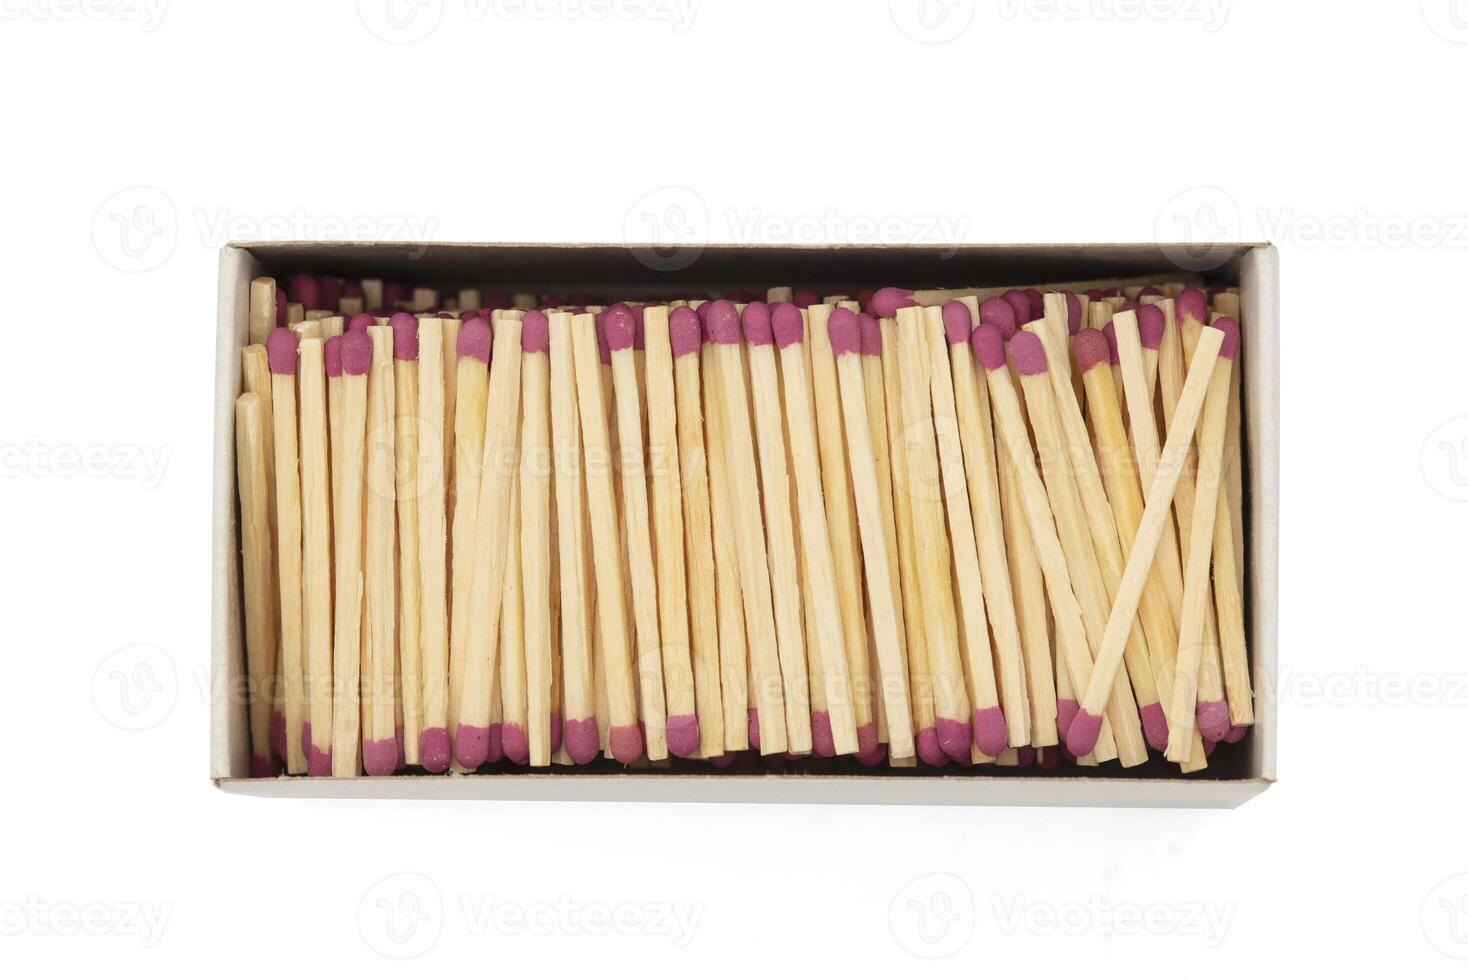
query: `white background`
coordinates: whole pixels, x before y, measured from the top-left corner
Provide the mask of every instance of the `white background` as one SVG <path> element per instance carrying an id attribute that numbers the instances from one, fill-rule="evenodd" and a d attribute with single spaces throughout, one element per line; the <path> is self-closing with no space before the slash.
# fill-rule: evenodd
<path id="1" fill-rule="evenodd" d="M 1464 531 L 1468 529 L 1468 352 L 1461 281 L 1468 249 L 1461 102 L 1468 62 L 1468 3 L 1238 0 L 951 0 L 800 3 L 544 0 L 529 5 L 422 0 L 392 24 L 383 0 L 334 3 L 0 0 L 0 79 L 6 92 L 0 249 L 7 299 L 0 407 L 0 610 L 6 625 L 0 711 L 9 752 L 0 855 L 0 971 L 54 973 L 387 976 L 422 971 L 514 976 L 687 974 L 969 974 L 1222 977 L 1292 967 L 1420 977 L 1461 976 L 1468 950 L 1468 849 L 1462 829 Z M 1269 237 L 1283 249 L 1280 784 L 1234 813 L 306 802 L 228 797 L 207 782 L 210 442 L 217 247 L 230 238 L 341 237 L 621 242 L 689 231 L 715 240 L 1082 241 Z M 621 929 L 595 935 L 596 916 L 616 913 Z"/>

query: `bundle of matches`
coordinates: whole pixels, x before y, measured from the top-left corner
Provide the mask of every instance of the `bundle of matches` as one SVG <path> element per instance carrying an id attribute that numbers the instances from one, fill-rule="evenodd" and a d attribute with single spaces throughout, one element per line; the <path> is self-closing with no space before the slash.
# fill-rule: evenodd
<path id="1" fill-rule="evenodd" d="M 893 287 L 829 296 L 794 289 L 596 305 L 587 298 L 419 287 L 303 275 L 254 281 L 236 424 L 252 774 L 369 775 L 588 766 L 768 768 L 848 756 L 856 766 L 927 772 L 949 766 L 1138 767 L 1159 755 L 1188 774 L 1206 769 L 1215 744 L 1240 740 L 1254 720 L 1245 624 L 1239 296 L 1231 290 L 1139 282 L 913 291 Z"/>

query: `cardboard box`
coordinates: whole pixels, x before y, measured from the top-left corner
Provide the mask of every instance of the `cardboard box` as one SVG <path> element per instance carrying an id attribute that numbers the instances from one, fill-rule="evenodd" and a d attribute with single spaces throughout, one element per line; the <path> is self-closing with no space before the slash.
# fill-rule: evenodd
<path id="1" fill-rule="evenodd" d="M 1265 790 L 1275 779 L 1278 520 L 1278 251 L 1262 242 L 1213 246 L 1209 280 L 1239 285 L 1242 299 L 1245 432 L 1246 612 L 1257 721 L 1242 743 L 1221 747 L 1208 771 L 1186 779 L 1158 761 L 1127 771 L 1108 765 L 1104 775 L 1053 775 L 1037 770 L 942 771 L 845 768 L 841 773 L 767 773 L 630 771 L 609 762 L 530 773 L 390 777 L 250 779 L 247 708 L 242 698 L 244 665 L 234 452 L 234 401 L 240 391 L 239 350 L 247 342 L 249 282 L 253 277 L 301 272 L 377 277 L 432 284 L 501 286 L 518 290 L 642 293 L 775 284 L 839 288 L 851 283 L 921 287 L 1007 285 L 1135 276 L 1176 279 L 1179 269 L 1168 259 L 1186 247 L 1159 245 L 767 246 L 708 245 L 669 255 L 650 246 L 360 243 L 233 243 L 221 249 L 216 370 L 213 554 L 211 777 L 225 791 L 263 796 L 392 798 L 1195 807 L 1233 807 Z"/>

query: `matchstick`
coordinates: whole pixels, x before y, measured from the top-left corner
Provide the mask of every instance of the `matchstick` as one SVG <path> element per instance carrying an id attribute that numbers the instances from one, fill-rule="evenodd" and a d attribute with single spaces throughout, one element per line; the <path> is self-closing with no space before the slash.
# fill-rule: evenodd
<path id="1" fill-rule="evenodd" d="M 396 537 L 395 531 L 396 485 L 394 350 L 395 326 L 375 325 L 367 329 L 373 349 L 368 381 L 365 520 L 363 531 L 363 593 L 365 632 L 363 647 L 362 726 L 362 761 L 368 776 L 388 776 L 397 768 L 398 746 L 395 703 L 397 698 Z"/>
<path id="2" fill-rule="evenodd" d="M 260 779 L 278 774 L 270 736 L 272 705 L 267 690 L 276 657 L 275 623 L 269 598 L 271 579 L 269 572 L 272 555 L 269 520 L 269 490 L 266 480 L 265 452 L 260 397 L 247 391 L 236 400 L 237 477 L 239 498 L 239 522 L 245 602 L 246 664 L 250 696 L 251 776 Z"/>
<path id="3" fill-rule="evenodd" d="M 1220 318 L 1212 327 L 1201 331 L 1194 362 L 1210 348 L 1214 329 L 1222 334 L 1217 363 L 1210 377 L 1198 427 L 1197 455 L 1198 465 L 1191 533 L 1188 542 L 1184 572 L 1184 604 L 1173 705 L 1176 718 L 1167 756 L 1177 762 L 1186 757 L 1186 738 L 1191 735 L 1196 705 L 1196 726 L 1203 737 L 1215 742 L 1228 733 L 1230 723 L 1227 705 L 1220 699 L 1204 700 L 1197 674 L 1206 638 L 1204 620 L 1208 605 L 1209 576 L 1222 474 L 1222 457 L 1232 364 L 1238 346 L 1238 327 L 1230 318 Z M 1176 416 L 1192 406 L 1180 400 Z"/>
<path id="4" fill-rule="evenodd" d="M 332 648 L 333 638 L 332 579 L 332 541 L 328 429 L 325 383 L 325 344 L 320 339 L 310 338 L 299 342 L 299 410 L 300 426 L 299 449 L 302 487 L 304 687 L 303 709 L 320 703 L 309 719 L 313 732 L 318 724 L 328 734 L 331 729 Z M 298 736 L 297 741 L 303 754 L 309 754 L 309 739 Z M 340 375 L 339 348 L 335 368 Z"/>
<path id="5" fill-rule="evenodd" d="M 892 700 L 900 697 L 904 724 L 910 731 L 912 726 L 911 693 L 908 684 L 908 632 L 900 574 L 896 516 L 892 496 L 892 464 L 890 455 L 886 390 L 882 358 L 882 337 L 877 318 L 867 313 L 858 313 L 861 349 L 860 361 L 865 405 L 865 418 L 870 441 L 884 545 L 883 555 L 886 565 L 886 576 L 892 595 L 891 607 L 896 629 L 901 683 L 882 690 L 878 704 L 884 706 L 884 716 L 878 719 L 886 722 L 890 732 Z M 915 755 L 901 756 L 894 749 L 889 756 L 895 760 L 913 760 Z M 878 656 L 880 673 L 880 653 L 874 639 L 872 647 Z M 846 442 L 853 440 L 848 424 Z"/>
<path id="6" fill-rule="evenodd" d="M 802 624 L 801 591 L 790 505 L 792 497 L 788 472 L 778 370 L 775 362 L 774 337 L 769 308 L 762 302 L 747 303 L 740 318 L 747 343 L 750 389 L 754 413 L 759 469 L 780 670 L 784 686 L 789 752 L 810 753 L 812 745 L 808 679 Z M 833 718 L 833 735 L 852 752 L 855 730 L 836 730 Z"/>
<path id="7" fill-rule="evenodd" d="M 1225 441 L 1225 464 L 1227 475 L 1226 489 L 1238 576 L 1238 590 L 1243 590 L 1243 559 L 1245 548 L 1242 520 L 1243 508 L 1242 463 L 1242 392 L 1243 372 L 1241 368 L 1234 371 Z M 1228 316 L 1240 324 L 1241 334 L 1243 325 L 1240 296 L 1235 292 L 1221 292 L 1211 297 L 1213 317 Z"/>
<path id="8" fill-rule="evenodd" d="M 709 344 L 706 353 L 719 377 L 716 405 L 721 413 L 725 473 L 729 481 L 729 499 L 735 533 L 746 627 L 748 632 L 750 676 L 754 687 L 750 712 L 751 745 L 765 755 L 783 753 L 787 747 L 785 707 L 770 588 L 770 575 L 760 510 L 760 495 L 749 412 L 749 402 L 739 345 L 741 338 L 739 315 L 731 302 L 719 300 L 710 303 L 705 326 Z"/>
<path id="9" fill-rule="evenodd" d="M 264 345 L 270 333 L 277 325 L 277 312 L 276 283 L 272 277 L 257 277 L 250 282 L 248 321 L 249 327 L 249 344 L 254 345 Z"/>
<path id="10" fill-rule="evenodd" d="M 488 760 L 491 750 L 494 680 L 498 675 L 498 646 L 509 524 L 511 491 L 517 478 L 521 351 L 521 322 L 514 317 L 501 318 L 494 336 L 484 424 L 484 441 L 472 546 L 472 583 L 469 596 L 468 641 L 464 653 L 464 669 L 455 724 L 454 752 L 456 763 L 471 771 Z"/>
<path id="11" fill-rule="evenodd" d="M 635 337 L 635 317 L 630 308 L 618 303 L 604 313 L 605 334 L 611 354 L 624 522 L 624 532 L 635 629 L 641 715 L 648 760 L 657 761 L 667 758 L 666 707 L 662 659 L 662 644 L 658 619 L 658 586 L 652 545 L 643 436 L 638 357 L 633 348 Z"/>
<path id="12" fill-rule="evenodd" d="M 277 563 L 274 553 L 277 531 L 273 433 L 273 398 L 268 354 L 264 343 L 252 343 L 241 350 L 242 390 L 258 396 L 265 464 L 265 482 L 268 512 L 267 541 L 270 552 L 265 568 L 266 578 L 264 599 L 270 624 L 271 652 L 267 677 L 271 683 L 259 694 L 271 704 L 270 737 L 276 753 L 285 763 L 287 773 L 300 774 L 306 771 L 305 751 L 300 736 L 306 711 L 304 682 L 294 687 L 281 675 L 279 659 L 280 619 Z"/>
<path id="13" fill-rule="evenodd" d="M 810 329 L 807 333 L 808 358 L 820 452 L 820 465 L 828 531 L 835 565 L 837 588 L 853 711 L 862 758 L 875 761 L 877 739 L 874 721 L 874 696 L 863 605 L 863 587 L 856 520 L 836 365 L 828 330 L 829 305 L 809 306 Z"/>
<path id="14" fill-rule="evenodd" d="M 445 426 L 444 370 L 444 319 L 424 318 L 418 325 L 418 402 L 415 415 L 417 443 L 416 498 L 419 548 L 416 573 L 421 607 L 421 729 L 418 740 L 418 764 L 431 773 L 444 772 L 450 763 L 447 707 L 448 651 L 446 469 L 441 434 Z"/>
<path id="15" fill-rule="evenodd" d="M 734 507 L 731 497 L 726 445 L 724 398 L 716 357 L 707 348 L 713 342 L 704 334 L 700 349 L 699 372 L 703 393 L 706 452 L 718 627 L 720 689 L 724 722 L 724 747 L 726 754 L 749 748 L 749 734 L 755 716 L 749 705 L 748 677 L 749 669 L 741 579 L 742 573 L 737 547 Z M 682 398 L 686 372 L 677 379 Z M 680 329 L 691 332 L 690 325 Z"/>
<path id="16" fill-rule="evenodd" d="M 1166 331 L 1166 316 L 1162 303 L 1141 305 L 1135 315 L 1138 330 L 1145 388 L 1150 403 L 1155 401 L 1161 344 Z M 1170 308 L 1171 300 L 1166 301 Z"/>
<path id="17" fill-rule="evenodd" d="M 820 456 L 810 375 L 807 371 L 804 320 L 799 309 L 788 303 L 777 303 L 769 312 L 766 325 L 753 318 L 760 349 L 752 354 L 752 360 L 765 360 L 771 338 L 778 349 L 784 396 L 785 420 L 789 434 L 789 457 L 794 475 L 801 542 L 800 552 L 807 594 L 806 622 L 818 646 L 810 659 L 819 665 L 825 717 L 811 711 L 812 742 L 832 755 L 869 754 L 877 750 L 876 727 L 869 722 L 859 729 L 855 718 L 847 652 L 845 646 L 832 548 L 829 536 L 821 481 Z M 745 309 L 746 335 L 750 334 L 753 304 Z M 780 407 L 778 388 L 771 402 L 776 410 Z M 755 390 L 756 403 L 769 396 Z M 867 670 L 864 658 L 858 665 L 863 674 Z M 772 331 L 772 338 L 762 333 L 765 325 Z"/>
<path id="18" fill-rule="evenodd" d="M 294 700 L 299 705 L 324 696 L 328 701 L 326 712 L 330 718 L 329 692 L 307 691 L 292 699 L 291 690 L 304 690 L 304 629 L 302 559 L 302 513 L 298 445 L 298 413 L 294 375 L 297 367 L 297 338 L 289 329 L 276 328 L 267 336 L 266 347 L 272 379 L 271 383 L 276 515 L 276 580 L 279 590 L 280 642 L 276 670 L 285 683 L 287 711 Z M 312 770 L 308 751 L 307 772 Z M 290 732 L 290 718 L 285 727 Z"/>
<path id="19" fill-rule="evenodd" d="M 543 312 L 530 310 L 522 319 L 522 419 L 520 489 L 520 554 L 528 728 L 528 753 L 530 766 L 549 766 L 551 759 L 551 721 L 553 692 L 552 639 L 556 624 L 552 617 L 551 535 L 552 513 L 550 406 L 549 320 Z"/>
<path id="20" fill-rule="evenodd" d="M 702 342 L 702 328 L 695 311 L 680 306 L 667 315 L 668 346 L 673 369 L 682 517 L 686 563 L 686 580 L 696 706 L 700 737 L 697 755 L 702 758 L 719 757 L 725 750 L 725 720 L 720 671 L 718 588 L 710 510 L 708 452 L 705 439 L 699 352 Z M 663 343 L 656 322 L 649 324 L 649 355 Z M 737 579 L 730 579 L 736 591 L 731 597 L 742 640 L 742 614 L 738 611 Z"/>
<path id="21" fill-rule="evenodd" d="M 442 471 L 445 484 L 445 516 L 446 528 L 452 528 L 455 505 L 455 486 L 453 480 L 456 469 L 455 451 L 456 445 L 456 396 L 458 364 L 457 339 L 464 321 L 457 318 L 441 318 L 443 335 L 442 342 L 443 411 L 442 440 Z"/>
<path id="22" fill-rule="evenodd" d="M 1108 695 L 1111 673 L 1120 662 L 1123 648 L 1156 555 L 1156 549 L 1173 502 L 1173 497 L 1192 438 L 1217 371 L 1215 367 L 1225 335 L 1220 329 L 1199 343 L 1199 356 L 1195 359 L 1155 474 L 1147 493 L 1146 502 L 1121 583 L 1102 640 L 1091 681 L 1082 694 L 1080 711 L 1065 738 L 1072 753 L 1082 754 L 1090 743 L 1090 732 L 1099 726 L 1099 713 Z M 1169 712 L 1169 749 L 1181 730 L 1188 730 L 1183 739 L 1191 738 L 1191 721 Z"/>
<path id="23" fill-rule="evenodd" d="M 681 474 L 678 437 L 680 431 L 668 308 L 664 306 L 642 307 L 648 443 L 660 629 L 667 714 L 666 740 L 671 755 L 684 758 L 699 755 L 703 721 L 698 712 L 694 666 L 689 645 L 689 611 L 682 496 L 685 492 Z"/>
<path id="24" fill-rule="evenodd" d="M 911 758 L 915 752 L 905 664 L 903 660 L 899 593 L 894 581 L 895 526 L 889 525 L 880 499 L 883 491 L 878 476 L 878 460 L 868 416 L 867 382 L 862 373 L 867 361 L 880 367 L 875 347 L 881 343 L 874 317 L 866 324 L 845 308 L 831 312 L 827 327 L 838 375 L 847 444 L 851 447 L 851 475 L 867 581 L 873 633 L 881 678 L 880 692 L 885 702 L 889 751 L 893 759 Z"/>
<path id="25" fill-rule="evenodd" d="M 1007 746 L 1007 726 L 999 700 L 974 527 L 971 512 L 948 351 L 950 338 L 942 307 L 926 307 L 921 314 L 929 360 L 931 402 L 941 480 L 941 494 L 948 521 L 950 548 L 955 577 L 957 606 L 964 670 L 972 706 L 973 745 L 989 760 L 999 755 Z M 960 342 L 966 343 L 968 332 L 968 309 L 960 303 L 963 315 Z M 1023 731 L 1020 744 L 1027 744 L 1029 734 Z"/>
<path id="26" fill-rule="evenodd" d="M 420 766 L 420 743 L 423 731 L 424 679 L 421 614 L 419 496 L 422 490 L 418 483 L 421 421 L 419 415 L 419 319 L 409 314 L 398 314 L 390 319 L 393 342 L 395 415 L 394 468 L 397 517 L 398 629 L 399 697 L 402 708 L 403 733 L 401 745 L 406 765 Z"/>
<path id="27" fill-rule="evenodd" d="M 1089 685 L 1093 668 L 1091 648 L 1047 491 L 1036 463 L 1019 397 L 1008 367 L 1003 336 L 999 327 L 982 322 L 971 335 L 971 347 L 986 373 L 998 440 L 1008 457 L 1036 556 L 1041 567 L 1055 625 L 1059 655 L 1073 690 L 1083 690 Z M 1097 763 L 1118 758 L 1118 748 L 1112 736 L 1113 723 L 1103 723 L 1094 753 Z M 1033 370 L 1033 353 L 1025 367 Z M 1038 348 L 1038 356 L 1043 358 L 1043 348 Z"/>
<path id="28" fill-rule="evenodd" d="M 373 342 L 365 332 L 347 332 L 341 341 L 341 472 L 334 527 L 335 589 L 331 703 L 318 706 L 325 692 L 312 692 L 313 736 L 309 752 L 308 773 L 325 775 L 327 766 L 332 776 L 357 776 L 360 770 L 362 717 L 359 695 L 363 668 L 362 619 L 362 523 L 369 370 L 374 357 Z M 325 716 L 330 720 L 329 741 L 325 732 L 316 735 L 314 718 L 322 707 L 329 709 Z"/>
<path id="29" fill-rule="evenodd" d="M 579 765 L 591 762 L 599 751 L 592 649 L 588 543 L 586 539 L 586 496 L 577 411 L 570 314 L 557 312 L 550 315 L 547 324 L 549 361 L 551 434 L 556 518 L 560 625 L 563 674 L 561 702 L 563 743 L 571 761 Z"/>
<path id="30" fill-rule="evenodd" d="M 951 588 L 949 543 L 946 535 L 938 454 L 930 397 L 931 367 L 922 325 L 920 308 L 909 306 L 897 309 L 898 344 L 908 467 L 908 485 L 895 488 L 895 493 L 907 495 L 912 510 L 916 552 L 939 746 L 950 759 L 969 762 L 973 740 L 972 716 L 958 644 L 958 622 Z"/>
<path id="31" fill-rule="evenodd" d="M 526 765 L 530 762 L 528 688 L 528 652 L 525 641 L 523 570 L 522 559 L 521 483 L 524 464 L 523 457 L 516 476 L 509 486 L 510 499 L 505 537 L 506 549 L 498 644 L 500 721 L 502 725 L 502 747 L 505 758 L 515 765 Z"/>
<path id="32" fill-rule="evenodd" d="M 945 765 L 949 758 L 940 745 L 937 737 L 932 674 L 929 661 L 917 556 L 917 543 L 912 511 L 912 499 L 908 491 L 910 480 L 906 447 L 907 429 L 903 405 L 901 375 L 897 352 L 897 324 L 893 317 L 878 318 L 878 326 L 889 440 L 889 452 L 898 559 L 908 651 L 909 687 L 917 756 L 928 765 Z"/>
<path id="33" fill-rule="evenodd" d="M 450 569 L 451 596 L 449 606 L 450 626 L 449 693 L 447 723 L 451 734 L 456 734 L 456 720 L 467 663 L 477 505 L 482 474 L 485 418 L 492 333 L 489 321 L 476 317 L 462 324 L 456 342 L 454 431 L 455 435 L 453 496 L 455 500 L 452 518 Z"/>
<path id="34" fill-rule="evenodd" d="M 584 448 L 586 491 L 596 582 L 596 612 L 599 628 L 595 634 L 601 655 L 595 660 L 604 669 L 608 723 L 608 752 L 618 761 L 629 765 L 643 754 L 643 739 L 639 725 L 631 654 L 627 644 L 628 629 L 615 498 L 612 476 L 612 453 L 601 391 L 602 377 L 593 313 L 572 317 L 574 363 L 582 443 Z"/>

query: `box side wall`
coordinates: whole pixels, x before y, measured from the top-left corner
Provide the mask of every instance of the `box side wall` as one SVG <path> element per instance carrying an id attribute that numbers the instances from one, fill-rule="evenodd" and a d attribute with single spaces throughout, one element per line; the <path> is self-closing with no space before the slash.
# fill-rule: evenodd
<path id="1" fill-rule="evenodd" d="M 220 253 L 216 366 L 212 543 L 211 686 L 213 697 L 211 712 L 211 773 L 214 778 L 247 776 L 249 742 L 246 704 L 238 692 L 244 691 L 244 657 L 241 622 L 234 436 L 234 403 L 241 390 L 240 351 L 248 339 L 249 285 L 260 265 L 243 249 L 226 246 Z"/>

